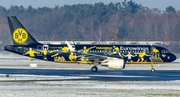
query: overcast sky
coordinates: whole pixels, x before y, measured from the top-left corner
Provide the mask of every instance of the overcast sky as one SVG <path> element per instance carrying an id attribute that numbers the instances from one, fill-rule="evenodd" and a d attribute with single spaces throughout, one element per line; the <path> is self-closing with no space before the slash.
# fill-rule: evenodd
<path id="1" fill-rule="evenodd" d="M 12 5 L 16 5 L 18 6 L 22 5 L 26 8 L 30 5 L 35 8 L 41 7 L 45 7 L 44 6 L 53 8 L 56 5 L 63 6 L 65 4 L 70 5 L 77 4 L 81 3 L 79 4 L 86 4 L 84 3 L 90 4 L 99 3 L 97 2 L 102 2 L 106 4 L 110 3 L 111 2 L 115 3 L 117 2 L 121 2 L 125 0 L 0 0 L 0 5 L 4 7 L 8 8 Z M 180 10 L 180 0 L 132 0 L 135 2 L 142 5 L 147 7 L 150 8 L 157 8 L 161 10 L 161 11 L 165 11 L 166 7 L 171 6 L 169 5 L 173 6 L 176 10 Z M 130 0 L 126 0 L 128 1 Z"/>

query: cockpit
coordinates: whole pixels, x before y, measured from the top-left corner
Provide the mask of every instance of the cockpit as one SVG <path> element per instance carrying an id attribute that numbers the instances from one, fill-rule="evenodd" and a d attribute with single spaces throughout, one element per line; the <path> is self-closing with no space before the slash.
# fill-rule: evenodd
<path id="1" fill-rule="evenodd" d="M 171 53 L 166 49 L 165 49 L 161 50 L 162 55 L 163 54 L 168 53 Z"/>

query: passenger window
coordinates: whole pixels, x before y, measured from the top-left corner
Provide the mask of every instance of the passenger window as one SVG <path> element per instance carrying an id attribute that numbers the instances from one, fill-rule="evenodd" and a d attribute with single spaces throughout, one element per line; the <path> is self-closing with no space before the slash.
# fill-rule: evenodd
<path id="1" fill-rule="evenodd" d="M 149 53 L 149 51 L 146 51 L 146 53 Z"/>
<path id="2" fill-rule="evenodd" d="M 125 54 L 127 54 L 127 51 L 125 51 Z"/>
<path id="3" fill-rule="evenodd" d="M 166 50 L 162 50 L 161 53 L 168 53 L 168 51 Z"/>

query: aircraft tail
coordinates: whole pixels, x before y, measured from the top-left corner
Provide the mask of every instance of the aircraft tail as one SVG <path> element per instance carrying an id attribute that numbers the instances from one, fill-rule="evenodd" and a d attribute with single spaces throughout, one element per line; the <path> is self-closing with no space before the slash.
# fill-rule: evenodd
<path id="1" fill-rule="evenodd" d="M 29 33 L 19 21 L 15 16 L 9 16 L 11 17 L 7 17 L 10 29 L 13 42 L 14 45 L 29 45 L 32 44 L 30 45 L 34 44 L 38 44 L 38 43 Z"/>

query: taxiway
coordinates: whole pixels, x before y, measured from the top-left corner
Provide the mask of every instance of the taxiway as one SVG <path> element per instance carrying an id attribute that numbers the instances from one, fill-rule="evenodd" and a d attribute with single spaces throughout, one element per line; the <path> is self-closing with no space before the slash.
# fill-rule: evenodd
<path id="1" fill-rule="evenodd" d="M 13 75 L 14 74 L 31 75 L 36 75 L 53 76 L 57 76 L 64 77 L 63 79 L 47 79 L 53 81 L 60 80 L 64 80 L 66 79 L 64 78 L 66 77 L 72 77 L 67 79 L 66 80 L 90 80 L 107 81 L 163 81 L 176 80 L 180 80 L 180 70 L 155 70 L 157 71 L 153 73 L 149 70 L 100 70 L 97 72 L 92 72 L 89 70 L 70 70 L 52 69 L 26 69 L 8 68 L 0 68 L 0 74 L 9 74 L 9 76 Z M 73 77 L 77 77 L 78 78 L 73 78 Z M 29 80 L 31 80 L 30 78 Z"/>

